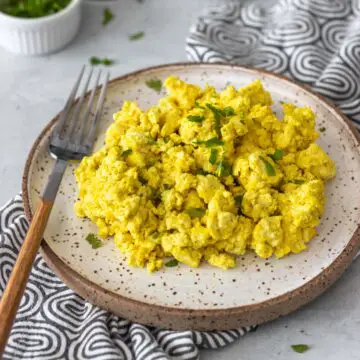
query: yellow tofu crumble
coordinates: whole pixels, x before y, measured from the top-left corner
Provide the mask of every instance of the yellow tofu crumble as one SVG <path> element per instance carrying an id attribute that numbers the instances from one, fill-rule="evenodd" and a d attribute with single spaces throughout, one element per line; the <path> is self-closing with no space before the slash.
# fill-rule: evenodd
<path id="1" fill-rule="evenodd" d="M 164 266 L 164 258 L 171 257 L 192 267 L 198 267 L 202 261 L 223 269 L 235 268 L 237 257 L 251 251 L 263 258 L 274 256 L 280 258 L 290 253 L 298 253 L 306 249 L 306 244 L 316 235 L 316 228 L 324 211 L 324 183 L 335 176 L 336 165 L 315 141 L 319 135 L 315 128 L 315 115 L 309 107 L 297 107 L 292 104 L 283 104 L 284 117 L 280 120 L 273 112 L 271 96 L 258 80 L 238 90 L 229 85 L 221 93 L 208 85 L 204 89 L 171 76 L 164 83 L 168 94 L 156 105 L 143 112 L 135 102 L 125 101 L 121 110 L 114 115 L 114 121 L 107 131 L 104 146 L 91 156 L 83 158 L 75 173 L 79 189 L 79 199 L 74 206 L 77 216 L 86 217 L 96 224 L 100 238 L 114 237 L 116 247 L 127 256 L 129 265 L 147 268 L 150 273 Z"/>

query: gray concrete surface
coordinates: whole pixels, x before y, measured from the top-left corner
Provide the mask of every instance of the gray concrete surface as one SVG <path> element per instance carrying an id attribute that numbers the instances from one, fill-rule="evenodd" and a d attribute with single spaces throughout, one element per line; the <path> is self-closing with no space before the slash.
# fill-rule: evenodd
<path id="1" fill-rule="evenodd" d="M 92 56 L 106 57 L 117 59 L 117 63 L 110 69 L 113 77 L 150 65 L 186 60 L 184 44 L 190 25 L 196 17 L 213 0 L 145 0 L 141 4 L 135 0 L 118 0 L 111 2 L 101 1 L 84 5 L 84 20 L 79 35 L 67 48 L 60 52 L 46 57 L 30 58 L 15 56 L 0 49 L 0 147 L 1 151 L 0 172 L 0 204 L 4 203 L 20 190 L 22 172 L 25 160 L 32 143 L 45 124 L 59 111 L 79 69 Z M 218 351 L 203 350 L 201 358 L 207 360 L 227 359 L 232 360 L 290 360 L 294 359 L 313 360 L 321 359 L 334 360 L 360 360 L 360 258 L 330 291 L 302 310 L 285 318 L 260 327 L 257 332 L 250 334 L 234 344 Z M 116 15 L 115 21 L 105 28 L 101 26 L 102 11 L 105 5 L 110 7 Z M 306 354 L 295 354 L 289 346 L 298 343 L 306 343 L 312 347 Z M 147 34 L 143 40 L 135 42 L 128 42 L 128 35 L 141 30 Z"/>

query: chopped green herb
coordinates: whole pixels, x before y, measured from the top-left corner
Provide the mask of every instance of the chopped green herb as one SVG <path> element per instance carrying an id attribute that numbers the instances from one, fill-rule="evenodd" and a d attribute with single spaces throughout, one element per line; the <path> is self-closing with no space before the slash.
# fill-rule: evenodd
<path id="1" fill-rule="evenodd" d="M 102 246 L 103 244 L 103 243 L 95 234 L 91 233 L 87 235 L 86 239 L 92 247 L 94 249 L 96 249 Z"/>
<path id="2" fill-rule="evenodd" d="M 242 202 L 244 195 L 245 194 L 240 194 L 242 195 L 238 195 L 234 198 L 236 206 L 239 207 L 241 207 Z"/>
<path id="3" fill-rule="evenodd" d="M 168 190 L 172 188 L 171 185 L 167 184 L 163 184 L 165 190 Z"/>
<path id="4" fill-rule="evenodd" d="M 204 116 L 190 115 L 186 117 L 188 118 L 187 119 L 191 122 L 200 123 L 204 121 L 205 119 L 205 117 Z"/>
<path id="5" fill-rule="evenodd" d="M 68 6 L 71 0 L 13 0 L 9 0 L 7 1 L 0 1 L 0 12 L 3 12 L 11 16 L 23 18 L 37 18 L 57 13 Z"/>
<path id="6" fill-rule="evenodd" d="M 275 161 L 277 161 L 281 159 L 284 155 L 284 151 L 280 149 L 276 149 L 274 153 L 270 155 L 269 156 Z"/>
<path id="7" fill-rule="evenodd" d="M 286 183 L 291 183 L 295 184 L 300 185 L 305 183 L 305 180 L 297 179 L 293 180 L 290 180 Z"/>
<path id="8" fill-rule="evenodd" d="M 130 35 L 129 38 L 130 41 L 134 41 L 142 39 L 145 35 L 144 31 L 140 31 Z"/>
<path id="9" fill-rule="evenodd" d="M 192 143 L 197 144 L 203 144 L 208 147 L 210 148 L 212 147 L 224 145 L 224 142 L 217 137 L 213 137 L 205 141 L 195 141 Z"/>
<path id="10" fill-rule="evenodd" d="M 203 217 L 205 214 L 205 210 L 201 208 L 188 208 L 186 211 L 188 215 L 192 218 L 196 218 Z"/>
<path id="11" fill-rule="evenodd" d="M 318 130 L 323 133 L 324 132 L 326 131 L 326 128 L 324 127 L 322 127 Z"/>
<path id="12" fill-rule="evenodd" d="M 275 176 L 276 174 L 276 172 L 273 166 L 268 160 L 261 156 L 260 157 L 260 158 L 264 164 L 265 165 L 265 169 L 268 176 Z"/>
<path id="13" fill-rule="evenodd" d="M 153 145 L 157 143 L 158 142 L 154 139 L 150 137 L 149 136 L 148 143 L 148 144 Z"/>
<path id="14" fill-rule="evenodd" d="M 92 57 L 91 57 L 89 61 L 90 61 L 91 65 L 95 66 L 96 65 L 100 65 L 109 66 L 115 63 L 115 61 L 107 58 L 103 58 L 103 59 L 94 56 Z"/>
<path id="15" fill-rule="evenodd" d="M 146 85 L 150 88 L 158 92 L 159 93 L 161 91 L 162 87 L 162 81 L 159 79 L 150 79 L 146 81 Z"/>
<path id="16" fill-rule="evenodd" d="M 174 259 L 171 260 L 165 263 L 165 266 L 168 267 L 173 267 L 178 266 L 178 262 L 179 264 L 178 260 Z"/>
<path id="17" fill-rule="evenodd" d="M 194 107 L 200 108 L 201 109 L 205 109 L 205 107 L 201 106 L 198 101 L 195 101 L 195 103 Z"/>
<path id="18" fill-rule="evenodd" d="M 228 106 L 229 107 L 226 107 L 222 110 L 224 115 L 227 117 L 231 116 L 235 116 L 236 114 L 233 108 Z"/>
<path id="19" fill-rule="evenodd" d="M 127 157 L 132 154 L 133 150 L 132 152 L 132 149 L 128 149 L 122 152 L 122 157 L 126 158 Z"/>
<path id="20" fill-rule="evenodd" d="M 232 168 L 230 164 L 224 159 L 222 159 L 218 164 L 217 169 L 217 173 L 219 177 L 222 177 L 231 175 L 232 171 Z"/>
<path id="21" fill-rule="evenodd" d="M 103 18 L 102 25 L 105 26 L 109 24 L 114 18 L 114 16 L 110 9 L 109 8 L 105 8 L 103 12 Z"/>
<path id="22" fill-rule="evenodd" d="M 291 345 L 291 347 L 295 352 L 299 353 L 303 353 L 309 350 L 310 347 L 308 345 L 304 344 L 298 344 L 294 345 Z"/>
<path id="23" fill-rule="evenodd" d="M 214 124 L 215 122 L 214 128 L 219 138 L 221 137 L 221 123 L 220 121 L 223 114 L 221 110 L 215 107 L 211 104 L 207 103 L 206 106 L 209 110 L 211 110 L 214 116 Z"/>
<path id="24" fill-rule="evenodd" d="M 166 135 L 163 139 L 164 143 L 166 143 L 167 144 L 170 140 L 171 139 L 167 136 Z"/>
<path id="25" fill-rule="evenodd" d="M 195 173 L 197 174 L 195 175 L 201 175 L 205 176 L 211 173 L 205 171 L 202 169 L 196 169 Z"/>
<path id="26" fill-rule="evenodd" d="M 209 158 L 209 162 L 212 164 L 215 164 L 216 162 L 217 157 L 218 153 L 218 150 L 216 149 L 211 149 L 211 153 Z"/>
<path id="27" fill-rule="evenodd" d="M 241 121 L 242 123 L 245 118 L 245 113 L 242 111 L 239 112 L 240 121 Z"/>

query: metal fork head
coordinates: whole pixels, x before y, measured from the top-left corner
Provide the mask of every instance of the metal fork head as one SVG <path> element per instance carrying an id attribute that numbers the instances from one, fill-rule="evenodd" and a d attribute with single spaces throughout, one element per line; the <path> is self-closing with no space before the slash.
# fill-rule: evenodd
<path id="1" fill-rule="evenodd" d="M 83 67 L 68 98 L 64 108 L 60 114 L 58 120 L 50 138 L 49 150 L 51 155 L 57 159 L 66 160 L 70 160 L 81 159 L 85 156 L 90 154 L 95 140 L 96 132 L 96 128 L 100 118 L 106 95 L 107 86 L 109 78 L 109 74 L 105 73 L 105 79 L 101 87 L 100 93 L 98 98 L 94 115 L 92 115 L 92 109 L 94 105 L 95 96 L 101 76 L 101 69 L 97 75 L 88 100 L 86 105 L 86 94 L 93 74 L 92 70 L 84 80 L 85 84 L 79 98 L 75 99 L 81 83 L 83 79 L 85 71 L 85 67 Z M 84 114 L 81 116 L 80 111 L 85 105 L 86 107 Z"/>

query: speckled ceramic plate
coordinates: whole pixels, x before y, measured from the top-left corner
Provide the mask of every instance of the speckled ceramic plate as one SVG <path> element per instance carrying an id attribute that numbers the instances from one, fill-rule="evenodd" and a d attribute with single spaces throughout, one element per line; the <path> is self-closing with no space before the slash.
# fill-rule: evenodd
<path id="1" fill-rule="evenodd" d="M 279 261 L 272 259 L 266 261 L 249 254 L 238 259 L 238 268 L 226 271 L 205 265 L 195 270 L 183 264 L 177 267 L 165 268 L 149 276 L 145 269 L 127 267 L 125 258 L 115 248 L 111 240 L 98 250 L 93 250 L 85 239 L 87 234 L 97 230 L 88 220 L 80 220 L 74 215 L 73 206 L 77 196 L 77 189 L 73 172 L 77 164 L 71 164 L 67 170 L 44 236 L 41 251 L 48 264 L 69 287 L 91 302 L 126 318 L 148 324 L 153 324 L 174 329 L 196 329 L 200 330 L 227 329 L 262 323 L 289 313 L 308 302 L 323 292 L 340 276 L 351 261 L 360 243 L 359 229 L 360 209 L 360 152 L 356 132 L 336 109 L 308 90 L 284 78 L 258 70 L 221 64 L 172 64 L 146 69 L 115 79 L 110 83 L 106 103 L 100 125 L 96 149 L 102 145 L 105 131 L 112 121 L 112 114 L 120 109 L 124 99 L 136 100 L 143 109 L 156 103 L 163 94 L 158 94 L 144 85 L 147 80 L 155 77 L 163 79 L 170 75 L 176 75 L 189 82 L 202 85 L 208 82 L 219 90 L 229 83 L 237 87 L 245 85 L 256 79 L 261 79 L 277 103 L 281 100 L 311 106 L 317 114 L 317 128 L 325 127 L 326 131 L 322 133 L 318 143 L 336 160 L 338 176 L 327 184 L 326 191 L 328 199 L 324 216 L 318 229 L 319 235 L 310 243 L 308 250 L 298 255 L 291 255 Z M 26 213 L 29 220 L 54 162 L 47 152 L 48 135 L 58 118 L 54 118 L 37 139 L 28 158 L 24 174 L 23 191 Z"/>

